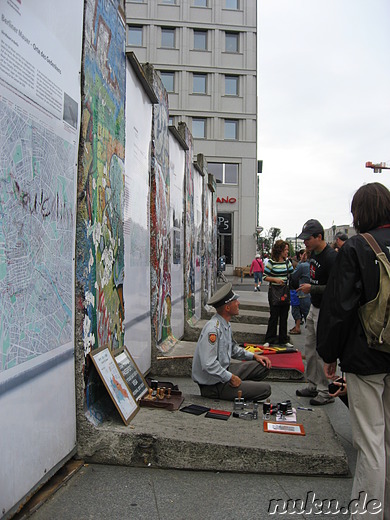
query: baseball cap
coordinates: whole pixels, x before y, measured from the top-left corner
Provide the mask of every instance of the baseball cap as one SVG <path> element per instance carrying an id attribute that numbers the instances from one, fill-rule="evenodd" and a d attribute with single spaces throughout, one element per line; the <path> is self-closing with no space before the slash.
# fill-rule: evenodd
<path id="1" fill-rule="evenodd" d="M 304 240 L 309 238 L 310 236 L 321 233 L 323 237 L 324 235 L 324 231 L 323 227 L 319 221 L 315 219 L 309 219 L 303 226 L 302 231 L 298 238 Z"/>

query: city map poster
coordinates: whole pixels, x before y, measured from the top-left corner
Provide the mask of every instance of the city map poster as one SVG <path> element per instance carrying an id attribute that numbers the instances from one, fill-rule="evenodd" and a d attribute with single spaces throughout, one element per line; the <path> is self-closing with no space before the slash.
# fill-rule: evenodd
<path id="1" fill-rule="evenodd" d="M 139 408 L 133 395 L 119 369 L 108 347 L 103 347 L 94 351 L 89 354 L 107 390 L 121 417 L 125 424 L 128 425 L 135 414 L 138 412 Z"/>
<path id="2" fill-rule="evenodd" d="M 0 3 L 0 217 L 0 378 L 10 378 L 20 373 L 38 357 L 42 357 L 42 366 L 48 359 L 58 354 L 61 348 L 74 349 L 74 256 L 75 244 L 77 163 L 80 117 L 80 81 L 83 4 L 80 0 L 71 0 L 64 4 L 50 0 L 22 1 L 8 0 Z M 70 27 L 75 37 L 69 38 Z"/>

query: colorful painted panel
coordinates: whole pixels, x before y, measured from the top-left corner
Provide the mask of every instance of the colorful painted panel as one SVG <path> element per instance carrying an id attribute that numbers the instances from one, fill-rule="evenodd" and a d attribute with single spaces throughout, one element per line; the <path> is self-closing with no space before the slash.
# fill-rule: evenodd
<path id="1" fill-rule="evenodd" d="M 124 254 L 123 241 L 124 154 L 125 132 L 124 118 L 126 61 L 124 52 L 125 28 L 119 9 L 121 2 L 117 0 L 87 0 L 85 12 L 84 71 L 82 125 L 81 137 L 82 141 L 78 186 L 77 262 L 76 268 L 77 294 L 84 316 L 81 324 L 85 356 L 93 349 L 107 346 L 112 349 L 123 346 L 123 320 L 124 316 L 123 295 Z"/>
<path id="2" fill-rule="evenodd" d="M 154 71 L 150 66 L 145 69 L 160 103 L 154 105 L 153 118 L 153 135 L 151 185 L 151 297 L 152 331 L 157 347 L 163 350 L 169 350 L 169 343 L 168 339 L 172 337 L 171 322 L 171 276 L 170 265 L 171 257 L 169 196 L 170 188 L 169 165 L 168 107 L 168 96 L 159 76 Z"/>
<path id="3" fill-rule="evenodd" d="M 188 147 L 186 154 L 185 173 L 185 270 L 184 274 L 185 290 L 185 315 L 187 321 L 192 319 L 195 314 L 195 253 L 194 230 L 194 192 L 193 169 L 193 145 L 192 136 L 185 123 L 179 123 L 178 128 L 181 135 Z"/>

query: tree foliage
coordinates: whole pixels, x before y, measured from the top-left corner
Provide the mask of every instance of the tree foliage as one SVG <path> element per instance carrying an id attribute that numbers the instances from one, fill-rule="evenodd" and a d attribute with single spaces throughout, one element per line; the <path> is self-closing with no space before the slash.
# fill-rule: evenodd
<path id="1" fill-rule="evenodd" d="M 276 240 L 280 238 L 281 233 L 281 229 L 272 226 L 269 230 L 265 230 L 264 235 L 261 233 L 254 234 L 257 241 L 257 249 L 263 257 L 265 254 L 270 255 L 273 245 Z"/>

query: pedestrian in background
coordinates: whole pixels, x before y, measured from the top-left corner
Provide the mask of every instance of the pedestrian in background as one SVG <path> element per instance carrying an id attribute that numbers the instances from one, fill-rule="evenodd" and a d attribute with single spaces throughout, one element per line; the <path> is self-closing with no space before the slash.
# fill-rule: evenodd
<path id="1" fill-rule="evenodd" d="M 345 243 L 348 239 L 348 237 L 345 233 L 339 232 L 337 232 L 335 237 L 336 239 L 336 245 L 339 250 L 341 249 L 341 248 Z"/>
<path id="2" fill-rule="evenodd" d="M 250 274 L 251 276 L 253 272 L 254 278 L 254 286 L 255 284 L 254 290 L 255 292 L 260 291 L 260 289 L 262 281 L 264 269 L 264 265 L 261 259 L 260 254 L 256 254 L 256 255 L 251 264 L 250 269 Z"/>
<path id="3" fill-rule="evenodd" d="M 264 346 L 266 347 L 272 344 L 278 344 L 282 346 L 292 347 L 293 346 L 289 341 L 289 337 L 287 333 L 287 323 L 290 304 L 289 298 L 286 304 L 282 305 L 273 305 L 271 301 L 270 294 L 273 284 L 280 285 L 287 284 L 288 277 L 293 271 L 293 267 L 291 262 L 288 258 L 289 250 L 289 244 L 282 240 L 277 240 L 274 245 L 271 252 L 271 256 L 264 270 L 264 280 L 270 283 L 269 292 L 270 315 L 268 323 Z M 277 332 L 278 322 L 279 324 L 279 335 Z"/>
<path id="4" fill-rule="evenodd" d="M 307 316 L 310 310 L 311 300 L 310 294 L 305 294 L 304 292 L 296 290 L 296 300 L 291 299 L 292 305 L 292 315 L 296 325 L 288 332 L 291 334 L 301 334 L 301 325 L 302 321 L 306 321 Z M 310 251 L 302 250 L 300 253 L 300 260 L 291 276 L 292 286 L 297 287 L 305 283 L 310 283 L 310 266 L 309 268 Z"/>

